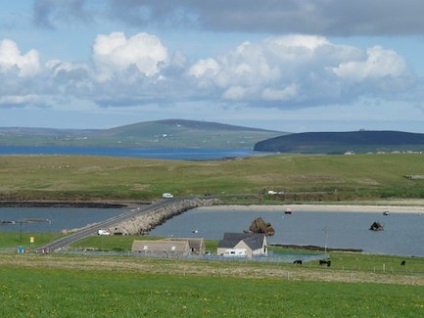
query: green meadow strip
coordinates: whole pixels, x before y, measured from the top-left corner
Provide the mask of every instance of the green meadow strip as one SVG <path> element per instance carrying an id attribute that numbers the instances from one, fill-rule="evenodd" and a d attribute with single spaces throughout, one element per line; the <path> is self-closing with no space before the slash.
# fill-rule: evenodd
<path id="1" fill-rule="evenodd" d="M 424 290 L 421 286 L 369 283 L 326 282 L 288 280 L 284 277 L 268 278 L 245 278 L 242 273 L 239 277 L 227 277 L 177 273 L 161 274 L 144 271 L 141 262 L 139 271 L 114 270 L 98 268 L 88 270 L 73 268 L 6 266 L 0 268 L 0 291 L 2 299 L 0 313 L 1 317 L 107 317 L 112 315 L 119 317 L 283 317 L 289 316 L 294 317 L 421 317 L 424 313 Z M 157 262 L 155 266 L 161 266 L 161 262 Z"/>
<path id="2" fill-rule="evenodd" d="M 0 156 L 0 173 L 2 177 L 0 199 L 4 201 L 11 200 L 72 200 L 76 201 L 111 200 L 147 200 L 160 197 L 162 193 L 169 192 L 177 196 L 202 196 L 206 194 L 220 195 L 228 202 L 250 202 L 266 204 L 282 201 L 313 201 L 368 200 L 398 198 L 424 198 L 423 178 L 408 178 L 422 174 L 422 154 L 372 154 L 366 155 L 345 156 L 341 155 L 326 156 L 276 155 L 251 157 L 237 160 L 193 161 L 181 161 L 81 156 Z M 282 191 L 286 194 L 280 196 L 266 196 L 266 190 Z"/>

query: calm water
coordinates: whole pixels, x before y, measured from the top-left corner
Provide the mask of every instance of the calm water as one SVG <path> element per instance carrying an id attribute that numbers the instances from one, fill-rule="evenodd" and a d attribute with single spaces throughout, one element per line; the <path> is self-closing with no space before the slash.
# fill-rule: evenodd
<path id="1" fill-rule="evenodd" d="M 259 216 L 263 217 L 266 222 L 270 222 L 275 230 L 275 235 L 267 239 L 273 244 L 315 245 L 324 246 L 327 239 L 327 246 L 331 248 L 350 248 L 361 249 L 365 252 L 409 256 L 424 256 L 424 217 L 417 213 L 403 214 L 392 213 L 388 216 L 384 216 L 380 213 L 371 213 L 301 212 L 288 215 L 277 212 L 270 212 L 231 210 L 224 212 L 206 208 L 201 208 L 188 211 L 167 221 L 162 225 L 151 231 L 151 235 L 158 236 L 191 237 L 199 237 L 218 240 L 222 238 L 224 232 L 241 232 L 249 227 L 252 221 Z M 74 208 L 0 208 L 0 220 L 7 221 L 16 221 L 27 219 L 51 220 L 51 224 L 47 222 L 35 223 L 22 223 L 22 232 L 58 232 L 64 229 L 71 229 L 102 221 L 126 211 L 126 209 Z M 374 220 L 384 224 L 384 231 L 376 232 L 370 231 L 369 227 Z M 0 226 L 0 231 L 20 231 L 20 224 Z M 198 233 L 192 232 L 198 229 Z"/>
<path id="2" fill-rule="evenodd" d="M 59 232 L 64 229 L 70 229 L 82 227 L 94 223 L 105 220 L 124 212 L 126 209 L 112 209 L 90 208 L 0 208 L 0 220 L 5 221 L 18 221 L 28 219 L 33 219 L 42 220 L 45 222 L 29 223 L 22 223 L 22 232 Z M 20 223 L 12 225 L 4 225 L 0 226 L 0 231 L 20 231 L 21 225 Z M 51 219 L 51 222 L 46 221 Z"/>
<path id="3" fill-rule="evenodd" d="M 258 153 L 248 149 L 202 149 L 180 148 L 176 149 L 170 148 L 142 148 L 108 147 L 71 147 L 49 146 L 0 146 L 0 155 L 38 155 L 42 154 L 47 155 L 88 155 L 103 156 L 126 157 L 161 159 L 184 160 L 216 160 L 231 157 L 243 157 L 252 155 Z"/>
<path id="4" fill-rule="evenodd" d="M 225 212 L 219 212 L 203 208 L 189 211 L 168 221 L 152 231 L 150 235 L 182 237 L 201 237 L 209 239 L 222 239 L 223 232 L 240 232 L 248 228 L 253 220 L 260 216 L 272 224 L 275 230 L 275 235 L 269 238 L 269 242 L 275 244 L 316 245 L 324 247 L 327 239 L 327 246 L 331 248 L 350 248 L 361 249 L 365 252 L 409 256 L 424 256 L 424 216 L 417 214 L 392 214 L 384 217 L 381 213 L 366 213 L 304 212 L 294 213 L 288 216 L 277 212 L 250 212 L 233 210 Z M 384 231 L 374 232 L 368 229 L 375 220 L 384 224 Z M 191 233 L 197 229 L 199 233 Z"/>

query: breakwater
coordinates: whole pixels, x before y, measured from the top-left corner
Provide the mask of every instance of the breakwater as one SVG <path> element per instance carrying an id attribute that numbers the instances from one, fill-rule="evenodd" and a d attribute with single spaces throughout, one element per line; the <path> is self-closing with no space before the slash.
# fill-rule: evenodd
<path id="1" fill-rule="evenodd" d="M 124 235 L 147 234 L 157 226 L 163 224 L 166 220 L 192 209 L 203 206 L 209 206 L 219 204 L 217 199 L 192 198 L 190 199 L 178 199 L 165 201 L 164 203 L 153 208 L 141 209 L 139 213 L 134 214 L 122 221 L 107 228 L 110 233 L 116 235 Z"/>

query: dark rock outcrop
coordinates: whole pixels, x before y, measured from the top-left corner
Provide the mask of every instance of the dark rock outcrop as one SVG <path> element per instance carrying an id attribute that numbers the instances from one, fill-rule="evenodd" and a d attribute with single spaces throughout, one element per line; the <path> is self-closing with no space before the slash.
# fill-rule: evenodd
<path id="1" fill-rule="evenodd" d="M 373 231 L 380 231 L 384 230 L 384 229 L 383 225 L 378 222 L 373 222 L 370 227 L 369 229 Z"/>
<path id="2" fill-rule="evenodd" d="M 262 233 L 266 235 L 267 236 L 271 236 L 275 234 L 275 231 L 271 224 L 264 221 L 265 220 L 261 217 L 259 217 L 252 222 L 250 228 L 249 226 L 249 231 L 255 233 Z"/>

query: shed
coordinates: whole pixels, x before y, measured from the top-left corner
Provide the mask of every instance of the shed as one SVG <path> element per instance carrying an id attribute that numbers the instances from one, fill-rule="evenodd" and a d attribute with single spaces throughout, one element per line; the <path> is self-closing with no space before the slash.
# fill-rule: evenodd
<path id="1" fill-rule="evenodd" d="M 203 238 L 168 238 L 167 241 L 177 241 L 175 242 L 182 241 L 187 241 L 189 245 L 190 253 L 190 254 L 195 255 L 201 255 L 205 254 L 206 250 L 206 248 L 205 243 Z"/>
<path id="2" fill-rule="evenodd" d="M 245 256 L 250 258 L 256 256 L 260 256 L 267 255 L 267 240 L 265 234 L 247 233 L 224 233 L 224 237 L 218 244 L 217 254 L 224 256 Z"/>

